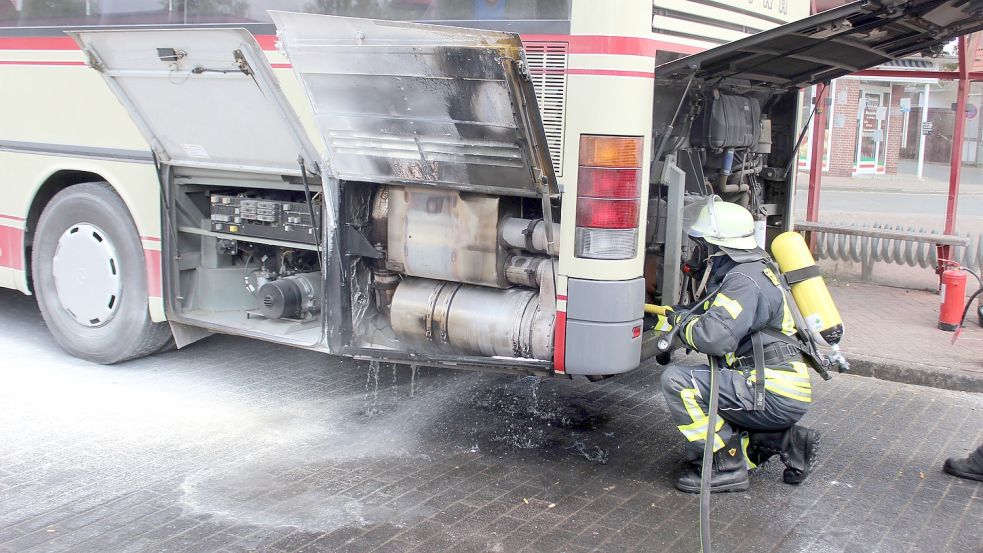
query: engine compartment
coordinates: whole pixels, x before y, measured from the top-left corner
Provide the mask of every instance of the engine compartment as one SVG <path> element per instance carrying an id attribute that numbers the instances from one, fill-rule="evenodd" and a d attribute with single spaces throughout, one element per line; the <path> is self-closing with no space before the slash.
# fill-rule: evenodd
<path id="1" fill-rule="evenodd" d="M 336 190 L 286 177 L 244 182 L 230 175 L 201 174 L 171 179 L 173 210 L 176 216 L 178 286 L 169 295 L 179 319 L 220 331 L 234 331 L 331 351 L 381 356 L 478 357 L 524 360 L 545 364 L 552 358 L 555 309 L 555 263 L 560 225 L 545 222 L 540 199 L 486 194 L 422 185 L 381 184 L 339 181 Z M 330 334 L 337 322 L 340 346 L 319 343 L 322 330 Z M 334 233 L 318 222 L 336 220 Z"/>
<path id="2" fill-rule="evenodd" d="M 790 210 L 798 129 L 799 95 L 796 91 L 751 86 L 748 82 L 732 81 L 708 83 L 696 80 L 689 88 L 683 80 L 659 80 L 656 85 L 653 127 L 654 143 L 658 144 L 668 130 L 663 150 L 653 162 L 646 233 L 646 278 L 651 301 L 664 304 L 681 303 L 699 296 L 699 282 L 686 277 L 688 261 L 693 254 L 693 243 L 682 234 L 684 210 L 714 195 L 747 208 L 755 218 L 755 237 L 760 247 L 766 248 L 772 238 L 785 230 Z M 683 266 L 682 279 L 671 272 L 672 268 Z"/>

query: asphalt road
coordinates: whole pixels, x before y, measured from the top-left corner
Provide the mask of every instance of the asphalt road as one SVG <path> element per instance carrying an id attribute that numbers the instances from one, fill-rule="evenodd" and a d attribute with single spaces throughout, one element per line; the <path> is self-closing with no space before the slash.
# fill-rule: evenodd
<path id="1" fill-rule="evenodd" d="M 649 366 L 600 384 L 373 365 L 244 339 L 216 336 L 187 348 L 112 367 L 92 365 L 62 354 L 48 335 L 31 298 L 0 289 L 0 552 L 329 551 L 510 552 L 698 551 L 697 500 L 671 488 L 683 440 L 670 421 L 658 385 L 659 369 Z M 824 449 L 812 478 L 799 488 L 782 484 L 780 463 L 771 463 L 753 472 L 750 492 L 713 497 L 713 528 L 717 550 L 750 552 L 979 552 L 983 543 L 983 485 L 946 476 L 939 469 L 945 456 L 965 453 L 983 441 L 983 396 L 846 376 L 815 386 L 816 404 L 805 421 L 824 432 Z"/>
<path id="2" fill-rule="evenodd" d="M 947 195 L 936 193 L 919 193 L 879 192 L 867 190 L 850 191 L 833 189 L 822 191 L 820 205 L 824 218 L 835 217 L 841 214 L 856 214 L 860 213 L 875 214 L 889 224 L 892 217 L 925 216 L 937 218 L 940 226 L 946 215 Z M 963 218 L 983 218 L 983 195 L 961 195 L 958 207 L 958 217 Z M 801 189 L 797 190 L 796 201 L 797 211 L 803 212 L 807 203 L 807 190 Z"/>

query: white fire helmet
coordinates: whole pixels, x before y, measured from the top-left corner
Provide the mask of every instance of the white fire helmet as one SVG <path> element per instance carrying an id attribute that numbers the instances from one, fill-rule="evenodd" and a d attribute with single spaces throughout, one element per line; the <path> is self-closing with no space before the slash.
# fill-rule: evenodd
<path id="1" fill-rule="evenodd" d="M 703 238 L 706 242 L 726 248 L 745 250 L 752 250 L 759 247 L 755 239 L 755 228 L 753 216 L 748 210 L 739 205 L 724 201 L 717 196 L 713 196 L 702 208 L 694 223 L 687 229 L 687 233 L 694 238 Z"/>

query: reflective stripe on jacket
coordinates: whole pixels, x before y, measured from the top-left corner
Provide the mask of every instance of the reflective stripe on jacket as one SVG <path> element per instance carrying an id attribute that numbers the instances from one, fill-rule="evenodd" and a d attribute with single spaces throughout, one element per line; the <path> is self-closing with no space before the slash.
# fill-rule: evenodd
<path id="1" fill-rule="evenodd" d="M 752 354 L 751 335 L 764 328 L 771 328 L 793 337 L 796 331 L 786 295 L 777 278 L 762 260 L 733 264 L 722 279 L 716 294 L 699 306 L 681 322 L 680 337 L 686 345 L 702 353 L 722 357 L 731 365 L 735 358 Z M 787 397 L 807 402 L 811 401 L 811 390 L 807 366 L 801 362 L 792 362 L 765 369 L 766 390 Z M 766 346 L 779 340 L 764 335 L 762 341 Z M 749 374 L 748 381 L 754 383 L 754 374 Z"/>

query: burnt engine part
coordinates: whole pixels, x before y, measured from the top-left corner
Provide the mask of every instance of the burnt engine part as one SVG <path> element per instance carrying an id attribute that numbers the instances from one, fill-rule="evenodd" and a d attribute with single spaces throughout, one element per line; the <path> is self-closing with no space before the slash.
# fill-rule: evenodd
<path id="1" fill-rule="evenodd" d="M 319 298 L 321 294 L 321 273 L 317 272 L 292 275 L 262 284 L 257 292 L 258 308 L 261 315 L 271 319 L 302 319 L 319 312 L 320 308 Z"/>
<path id="2" fill-rule="evenodd" d="M 538 293 L 528 289 L 514 288 L 504 290 L 429 279 L 406 278 L 398 285 L 391 307 L 391 319 L 393 331 L 400 341 L 410 345 L 419 352 L 449 352 L 479 355 L 542 359 L 552 359 L 553 325 L 555 313 L 541 309 Z"/>
<path id="3" fill-rule="evenodd" d="M 511 284 L 506 275 L 506 262 L 511 251 L 517 250 L 532 253 L 547 252 L 547 224 L 541 219 L 527 219 L 509 216 L 512 209 L 507 200 L 500 197 L 421 187 L 388 186 L 376 192 L 372 204 L 370 240 L 386 251 L 385 270 L 406 275 L 507 289 Z M 559 236 L 559 224 L 553 224 L 554 237 Z"/>
<path id="4" fill-rule="evenodd" d="M 457 191 L 408 186 L 404 187 L 388 187 L 388 214 L 373 213 L 373 220 L 387 220 L 386 268 L 392 271 L 414 276 L 504 288 L 509 286 L 503 272 L 506 253 L 499 240 L 498 226 L 502 201 L 499 197 L 464 193 Z"/>
<path id="5" fill-rule="evenodd" d="M 694 146 L 709 148 L 715 150 L 752 148 L 758 146 L 761 129 L 761 104 L 756 98 L 744 96 L 722 94 L 715 90 L 707 99 L 709 104 L 701 112 L 692 125 L 691 142 Z"/>
<path id="6" fill-rule="evenodd" d="M 211 230 L 248 237 L 264 238 L 311 244 L 316 244 L 315 227 L 312 222 L 308 204 L 303 201 L 297 202 L 224 195 L 211 195 L 210 200 L 210 210 Z M 314 218 L 321 218 L 321 205 L 314 204 Z"/>

